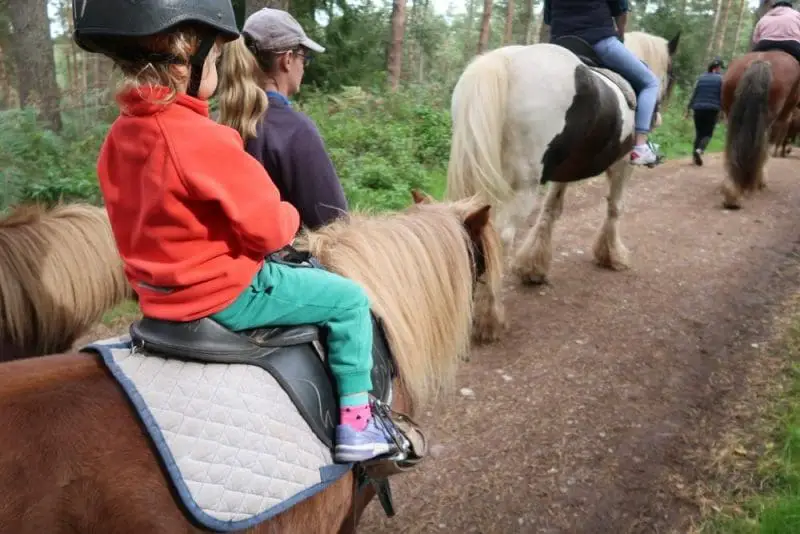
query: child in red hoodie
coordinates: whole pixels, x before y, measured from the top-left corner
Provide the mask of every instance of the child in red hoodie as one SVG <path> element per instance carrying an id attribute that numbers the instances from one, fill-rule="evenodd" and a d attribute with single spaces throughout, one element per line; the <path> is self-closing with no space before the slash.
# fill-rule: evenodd
<path id="1" fill-rule="evenodd" d="M 297 209 L 283 201 L 263 167 L 245 151 L 237 131 L 210 120 L 208 102 L 217 86 L 216 61 L 223 43 L 239 37 L 230 0 L 152 0 L 143 4 L 126 0 L 75 0 L 75 41 L 84 49 L 110 56 L 125 76 L 118 100 L 121 110 L 102 147 L 98 163 L 98 178 L 117 245 L 124 262 L 126 275 L 138 295 L 143 315 L 163 320 L 188 321 L 208 317 L 235 331 L 270 325 L 321 324 L 328 328 L 329 364 L 337 382 L 341 412 L 336 434 L 335 461 L 345 463 L 363 461 L 397 451 L 386 421 L 376 422 L 370 407 L 372 330 L 369 302 L 365 292 L 357 283 L 321 269 L 297 268 L 267 261 L 263 258 L 291 243 L 300 223 Z"/>

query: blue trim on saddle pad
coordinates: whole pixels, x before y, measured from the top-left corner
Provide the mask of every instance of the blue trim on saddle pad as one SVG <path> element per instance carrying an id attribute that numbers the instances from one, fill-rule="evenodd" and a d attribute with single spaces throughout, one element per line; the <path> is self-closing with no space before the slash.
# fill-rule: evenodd
<path id="1" fill-rule="evenodd" d="M 130 400 L 159 452 L 164 465 L 185 507 L 194 521 L 204 527 L 219 532 L 229 532 L 251 528 L 287 510 L 297 504 L 323 490 L 339 479 L 352 469 L 353 464 L 333 464 L 320 468 L 321 482 L 302 491 L 261 513 L 244 520 L 232 521 L 223 521 L 210 516 L 197 505 L 180 473 L 175 459 L 158 424 L 135 385 L 127 376 L 113 357 L 112 350 L 131 350 L 133 344 L 130 341 L 104 344 L 98 342 L 85 346 L 82 351 L 93 351 L 99 354 Z"/>

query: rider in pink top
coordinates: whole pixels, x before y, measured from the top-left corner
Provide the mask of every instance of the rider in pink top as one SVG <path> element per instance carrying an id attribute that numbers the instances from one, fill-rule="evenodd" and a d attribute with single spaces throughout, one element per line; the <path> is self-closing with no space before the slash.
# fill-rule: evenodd
<path id="1" fill-rule="evenodd" d="M 781 50 L 793 56 L 800 62 L 800 12 L 794 10 L 790 1 L 786 0 L 779 0 L 773 4 L 771 9 L 758 21 L 753 34 L 753 51 Z"/>

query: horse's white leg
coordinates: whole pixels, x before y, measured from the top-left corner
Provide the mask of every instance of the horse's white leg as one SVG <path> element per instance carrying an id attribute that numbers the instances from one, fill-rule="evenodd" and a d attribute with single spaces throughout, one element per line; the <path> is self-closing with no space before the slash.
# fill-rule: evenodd
<path id="1" fill-rule="evenodd" d="M 625 159 L 621 159 L 611 166 L 606 172 L 609 182 L 609 195 L 607 199 L 607 215 L 593 248 L 594 258 L 600 266 L 616 270 L 623 270 L 629 268 L 629 253 L 619 237 L 619 231 L 618 227 L 622 196 L 625 185 L 633 171 L 633 166 Z"/>
<path id="2" fill-rule="evenodd" d="M 512 263 L 512 271 L 524 282 L 537 284 L 546 282 L 552 259 L 552 235 L 554 224 L 563 211 L 564 197 L 568 184 L 551 182 L 549 186 L 541 209 L 534 226 L 529 232 L 516 254 Z"/>
<path id="3" fill-rule="evenodd" d="M 495 219 L 495 222 L 500 233 L 502 243 L 506 254 L 511 254 L 516 243 L 516 238 L 517 230 L 528 225 L 527 221 L 534 209 L 536 204 L 536 194 L 535 189 L 526 189 L 516 192 L 514 198 L 501 206 Z"/>

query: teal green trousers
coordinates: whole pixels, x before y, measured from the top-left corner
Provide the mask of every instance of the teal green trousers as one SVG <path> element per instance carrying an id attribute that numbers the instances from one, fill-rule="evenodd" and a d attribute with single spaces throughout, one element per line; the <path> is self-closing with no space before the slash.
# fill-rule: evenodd
<path id="1" fill-rule="evenodd" d="M 210 317 L 232 331 L 238 331 L 267 326 L 293 326 L 305 324 L 317 324 L 327 328 L 328 362 L 336 381 L 339 396 L 343 396 L 366 392 L 372 389 L 371 376 L 372 362 L 372 327 L 369 300 L 363 288 L 353 281 L 322 269 L 290 266 L 266 261 L 251 283 L 231 305 Z"/>

